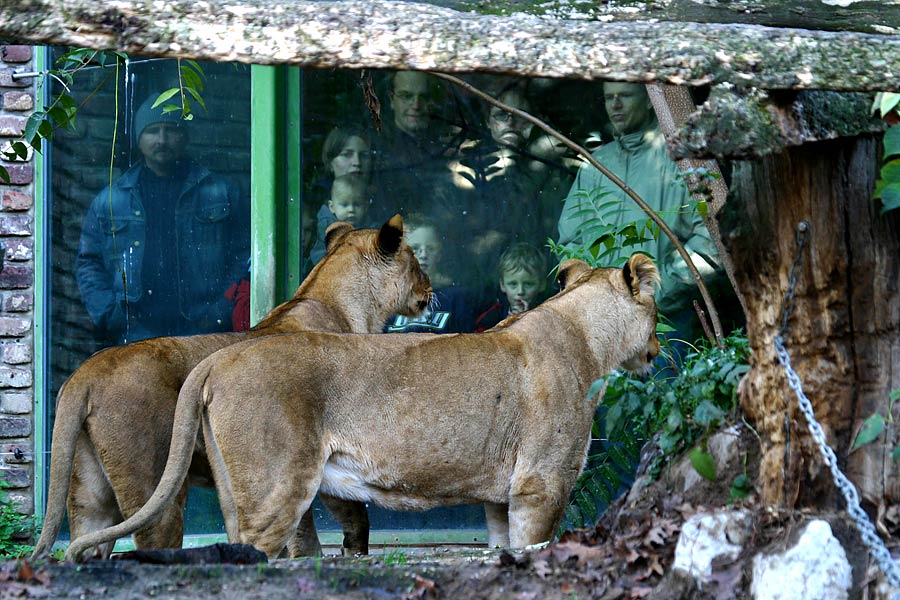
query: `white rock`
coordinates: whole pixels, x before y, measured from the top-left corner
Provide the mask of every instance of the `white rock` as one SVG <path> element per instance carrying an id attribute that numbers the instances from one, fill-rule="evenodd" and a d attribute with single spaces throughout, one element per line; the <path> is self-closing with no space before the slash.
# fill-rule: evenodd
<path id="1" fill-rule="evenodd" d="M 740 552 L 747 533 L 748 516 L 745 511 L 723 511 L 713 514 L 695 514 L 684 523 L 676 547 L 673 567 L 687 572 L 693 576 L 700 586 L 709 580 L 712 573 L 711 564 L 714 558 L 724 555 L 734 559 Z"/>
<path id="2" fill-rule="evenodd" d="M 757 555 L 753 561 L 753 580 L 751 586 L 751 596 L 755 600 L 847 600 L 852 583 L 852 570 L 843 548 L 833 535 L 829 523 L 816 519 L 808 524 L 795 546 L 783 553 L 768 555 Z"/>

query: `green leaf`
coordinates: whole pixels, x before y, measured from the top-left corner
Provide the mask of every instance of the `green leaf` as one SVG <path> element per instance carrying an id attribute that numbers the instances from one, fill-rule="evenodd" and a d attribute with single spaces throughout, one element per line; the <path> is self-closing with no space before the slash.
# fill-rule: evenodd
<path id="1" fill-rule="evenodd" d="M 171 88 L 159 94 L 159 95 L 151 107 L 151 108 L 155 108 L 161 104 L 167 101 L 180 92 L 178 88 Z M 180 111 L 180 106 L 175 109 Z M 167 112 L 164 106 L 164 113 Z"/>
<path id="2" fill-rule="evenodd" d="M 881 434 L 884 429 L 884 419 L 881 414 L 875 413 L 864 421 L 850 450 L 854 450 L 875 440 Z"/>
<path id="3" fill-rule="evenodd" d="M 888 92 L 881 92 L 881 100 L 879 108 L 882 118 L 884 117 L 900 103 L 900 93 Z"/>
<path id="4" fill-rule="evenodd" d="M 8 184 L 10 181 L 10 177 L 8 171 L 4 166 L 0 165 L 0 182 L 2 182 Z"/>
<path id="5" fill-rule="evenodd" d="M 33 143 L 33 141 L 37 134 L 38 129 L 46 116 L 44 112 L 38 111 L 30 116 L 27 121 L 23 136 L 25 139 Z"/>
<path id="6" fill-rule="evenodd" d="M 600 378 L 592 383 L 588 391 L 587 395 L 585 399 L 585 403 L 587 404 L 591 403 L 598 393 L 599 394 L 601 392 L 606 384 L 606 378 Z"/>
<path id="7" fill-rule="evenodd" d="M 900 183 L 892 183 L 883 187 L 880 196 L 882 204 L 881 213 L 883 215 L 888 212 L 895 209 L 900 208 Z"/>
<path id="8" fill-rule="evenodd" d="M 729 496 L 732 501 L 744 499 L 753 491 L 753 486 L 749 477 L 744 474 L 740 474 L 735 478 L 729 491 Z"/>
<path id="9" fill-rule="evenodd" d="M 696 208 L 698 212 L 704 219 L 707 218 L 708 212 L 708 205 L 705 200 L 701 200 L 696 203 Z"/>
<path id="10" fill-rule="evenodd" d="M 704 426 L 710 426 L 724 417 L 726 413 L 721 409 L 708 400 L 704 400 L 696 407 L 694 415 L 694 420 Z"/>
<path id="11" fill-rule="evenodd" d="M 900 389 L 895 389 L 895 390 L 890 391 L 889 398 L 892 402 L 897 400 L 900 399 Z"/>
<path id="12" fill-rule="evenodd" d="M 53 106 L 48 112 L 49 116 L 59 125 L 65 125 L 68 121 L 69 117 L 67 111 L 60 106 Z"/>
<path id="13" fill-rule="evenodd" d="M 884 136 L 883 142 L 884 146 L 884 158 L 888 159 L 896 155 L 900 154 L 900 126 L 895 125 L 888 128 Z"/>
<path id="14" fill-rule="evenodd" d="M 191 87 L 199 90 L 203 90 L 203 85 L 197 73 L 188 66 L 182 65 L 181 71 L 185 87 Z"/>
<path id="15" fill-rule="evenodd" d="M 900 445 L 899 445 L 893 450 L 892 454 L 892 458 L 895 462 L 898 458 L 900 458 Z"/>
<path id="16" fill-rule="evenodd" d="M 38 127 L 38 136 L 50 140 L 53 132 L 53 127 L 49 121 L 50 120 L 43 120 Z"/>
<path id="17" fill-rule="evenodd" d="M 58 95 L 56 102 L 58 106 L 59 106 L 66 110 L 72 109 L 76 109 L 77 107 L 76 103 L 72 96 L 66 93 L 62 93 Z"/>
<path id="18" fill-rule="evenodd" d="M 201 77 L 205 78 L 205 74 L 200 64 L 194 60 L 185 60 Z"/>
<path id="19" fill-rule="evenodd" d="M 28 155 L 28 148 L 26 144 L 21 141 L 16 141 L 11 144 L 11 147 L 17 157 L 22 159 L 26 159 Z"/>
<path id="20" fill-rule="evenodd" d="M 890 183 L 900 182 L 900 158 L 887 161 L 882 168 L 880 174 L 880 178 Z"/>
<path id="21" fill-rule="evenodd" d="M 191 96 L 192 95 L 199 105 L 203 107 L 203 110 L 206 110 L 206 104 L 200 96 L 199 92 L 193 88 L 189 87 L 190 88 L 185 88 Z"/>
<path id="22" fill-rule="evenodd" d="M 712 481 L 716 481 L 717 476 L 716 471 L 716 465 L 712 455 L 707 452 L 702 451 L 699 447 L 694 447 L 690 453 L 690 460 L 692 465 L 696 472 L 706 479 Z"/>
<path id="23" fill-rule="evenodd" d="M 597 509 L 593 499 L 586 494 L 581 493 L 576 495 L 575 499 L 584 517 L 584 525 L 593 524 L 597 515 Z"/>

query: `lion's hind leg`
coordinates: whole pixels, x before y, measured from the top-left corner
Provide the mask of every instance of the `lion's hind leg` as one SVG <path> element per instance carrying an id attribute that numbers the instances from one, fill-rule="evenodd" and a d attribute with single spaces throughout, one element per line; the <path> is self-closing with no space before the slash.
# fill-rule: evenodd
<path id="1" fill-rule="evenodd" d="M 76 442 L 76 453 L 72 473 L 72 479 L 67 499 L 67 507 L 69 518 L 70 539 L 74 540 L 83 535 L 109 527 L 123 520 L 113 489 L 88 437 L 82 432 Z M 97 558 L 108 559 L 114 546 L 114 541 L 98 547 L 93 555 Z"/>
<path id="2" fill-rule="evenodd" d="M 551 475 L 545 475 L 540 473 L 524 473 L 514 477 L 509 506 L 509 539 L 511 547 L 520 548 L 550 540 L 563 517 L 568 494 L 564 490 L 564 485 Z"/>
<path id="3" fill-rule="evenodd" d="M 267 430 L 269 425 L 261 420 L 253 423 L 238 417 L 230 410 L 217 411 L 212 405 L 205 414 L 208 422 L 204 424 L 204 437 L 207 451 L 223 506 L 231 506 L 236 514 L 236 529 L 229 525 L 229 540 L 254 545 L 271 558 L 277 558 L 296 533 L 302 517 L 309 509 L 322 480 L 326 458 L 326 450 L 316 435 L 301 435 L 289 427 L 277 438 L 285 440 L 274 447 L 258 444 L 256 440 L 269 440 L 270 444 L 274 438 Z M 224 400 L 221 405 L 229 406 Z"/>
<path id="4" fill-rule="evenodd" d="M 271 558 L 277 557 L 288 544 L 296 533 L 302 517 L 309 509 L 320 484 L 323 470 L 320 466 L 317 470 L 305 469 L 296 469 L 290 473 L 269 471 L 272 476 L 268 489 L 244 489 L 233 477 L 238 518 L 239 538 L 241 543 L 251 544 Z"/>

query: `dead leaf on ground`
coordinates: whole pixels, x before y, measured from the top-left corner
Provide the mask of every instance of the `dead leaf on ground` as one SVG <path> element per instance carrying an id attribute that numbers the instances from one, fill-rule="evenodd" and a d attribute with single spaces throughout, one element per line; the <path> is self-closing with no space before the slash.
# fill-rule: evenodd
<path id="1" fill-rule="evenodd" d="M 542 579 L 544 579 L 554 571 L 550 566 L 547 560 L 542 558 L 534 561 L 533 565 L 535 573 Z"/>

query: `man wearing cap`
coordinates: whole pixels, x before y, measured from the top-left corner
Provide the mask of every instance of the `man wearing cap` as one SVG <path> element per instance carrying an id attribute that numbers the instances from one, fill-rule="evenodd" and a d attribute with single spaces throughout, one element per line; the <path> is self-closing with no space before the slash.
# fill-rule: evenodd
<path id="1" fill-rule="evenodd" d="M 96 196 L 83 220 L 76 271 L 81 297 L 99 335 L 123 343 L 151 337 L 231 330 L 232 305 L 222 294 L 246 272 L 246 260 L 249 253 L 249 207 L 234 184 L 185 157 L 188 130 L 178 111 L 163 114 L 161 107 L 151 108 L 157 96 L 153 93 L 138 109 L 133 122 L 142 159 Z"/>

